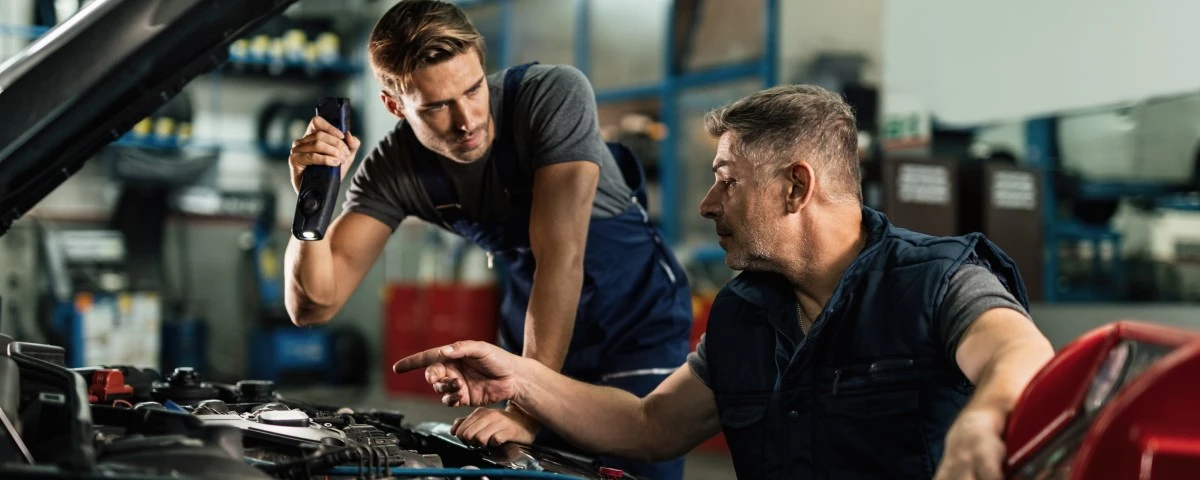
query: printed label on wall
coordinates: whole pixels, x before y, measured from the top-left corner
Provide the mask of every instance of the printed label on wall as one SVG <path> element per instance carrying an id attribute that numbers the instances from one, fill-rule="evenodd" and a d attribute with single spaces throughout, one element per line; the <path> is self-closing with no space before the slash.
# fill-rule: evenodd
<path id="1" fill-rule="evenodd" d="M 884 150 L 892 154 L 904 152 L 914 154 L 927 155 L 932 137 L 932 118 L 928 107 L 921 97 L 896 91 L 889 91 L 884 94 L 881 135 L 881 144 Z"/>
<path id="2" fill-rule="evenodd" d="M 951 187 L 949 171 L 947 167 L 939 165 L 917 164 L 906 164 L 899 165 L 896 180 L 898 201 L 905 203 L 940 205 L 948 205 L 951 200 Z"/>
<path id="3" fill-rule="evenodd" d="M 1002 209 L 1033 210 L 1036 206 L 1036 185 L 1034 176 L 1031 172 L 1015 171 L 998 171 L 993 175 L 991 188 L 992 196 L 992 203 L 995 208 Z"/>

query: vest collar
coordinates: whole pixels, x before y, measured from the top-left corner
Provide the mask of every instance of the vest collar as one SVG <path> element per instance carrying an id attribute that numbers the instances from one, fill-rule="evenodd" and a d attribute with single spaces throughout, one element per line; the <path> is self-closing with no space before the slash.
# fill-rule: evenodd
<path id="1" fill-rule="evenodd" d="M 791 287 L 785 278 L 778 273 L 761 271 L 745 271 L 733 278 L 726 286 L 731 292 L 746 301 L 768 311 L 772 311 L 791 305 L 794 299 Z M 866 206 L 862 206 L 862 222 L 867 232 L 867 239 L 863 249 L 842 276 L 831 303 L 835 300 L 844 289 L 845 285 L 855 283 L 868 262 L 874 255 L 879 245 L 890 231 L 891 225 L 885 215 Z"/>

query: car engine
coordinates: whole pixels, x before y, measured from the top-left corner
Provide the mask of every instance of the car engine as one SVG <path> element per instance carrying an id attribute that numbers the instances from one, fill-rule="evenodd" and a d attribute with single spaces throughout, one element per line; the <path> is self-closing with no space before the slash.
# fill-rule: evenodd
<path id="1" fill-rule="evenodd" d="M 205 382 L 199 371 L 181 367 L 162 377 L 156 370 L 128 366 L 64 367 L 64 350 L 57 346 L 20 342 L 0 336 L 0 410 L 0 478 L 219 478 L 224 479 L 307 478 L 529 478 L 596 479 L 634 478 L 618 470 L 600 467 L 588 458 L 553 449 L 510 443 L 497 448 L 469 447 L 449 433 L 450 425 L 438 422 L 409 423 L 400 412 L 316 404 L 279 394 L 272 381 L 246 380 L 231 384 Z"/>

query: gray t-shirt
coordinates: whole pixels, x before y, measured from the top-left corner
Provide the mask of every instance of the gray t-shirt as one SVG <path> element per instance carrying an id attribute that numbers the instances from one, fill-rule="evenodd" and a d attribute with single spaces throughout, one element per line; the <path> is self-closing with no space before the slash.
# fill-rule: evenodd
<path id="1" fill-rule="evenodd" d="M 495 133 L 499 135 L 502 123 L 513 117 L 519 167 L 532 183 L 533 171 L 546 165 L 575 161 L 590 161 L 600 165 L 601 173 L 592 211 L 593 218 L 608 218 L 623 212 L 631 202 L 631 191 L 600 135 L 594 92 L 587 78 L 576 68 L 563 65 L 533 65 L 526 73 L 518 89 L 514 116 L 502 111 L 504 70 L 487 75 L 491 112 L 495 123 Z M 351 181 L 343 207 L 344 211 L 363 213 L 379 220 L 393 230 L 410 214 L 437 225 L 441 222 L 430 199 L 415 174 L 412 155 L 427 155 L 433 157 L 449 177 L 467 214 L 474 219 L 496 219 L 507 215 L 512 206 L 504 194 L 500 177 L 491 151 L 478 161 L 468 164 L 455 162 L 418 145 L 409 145 L 416 140 L 402 133 L 400 121 L 364 159 Z"/>
<path id="2" fill-rule="evenodd" d="M 939 335 L 944 347 L 945 358 L 953 365 L 957 365 L 956 354 L 958 343 L 968 327 L 983 313 L 994 308 L 1009 308 L 1017 311 L 1031 319 L 1030 315 L 992 272 L 985 267 L 973 264 L 963 264 L 952 276 L 937 318 Z M 704 335 L 695 349 L 687 358 L 687 362 L 692 371 L 705 385 L 709 385 L 707 365 L 704 346 Z"/>

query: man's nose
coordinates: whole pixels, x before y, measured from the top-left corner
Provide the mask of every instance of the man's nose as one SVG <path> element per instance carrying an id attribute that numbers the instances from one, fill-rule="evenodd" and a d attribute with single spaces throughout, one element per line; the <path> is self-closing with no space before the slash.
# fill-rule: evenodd
<path id="1" fill-rule="evenodd" d="M 709 219 L 715 219 L 719 217 L 722 212 L 720 203 L 715 200 L 713 188 L 710 188 L 700 203 L 700 213 L 702 217 Z"/>
<path id="2" fill-rule="evenodd" d="M 452 108 L 455 129 L 465 132 L 470 132 L 474 130 L 477 124 L 477 120 L 472 116 L 468 108 L 462 103 L 455 102 Z"/>

